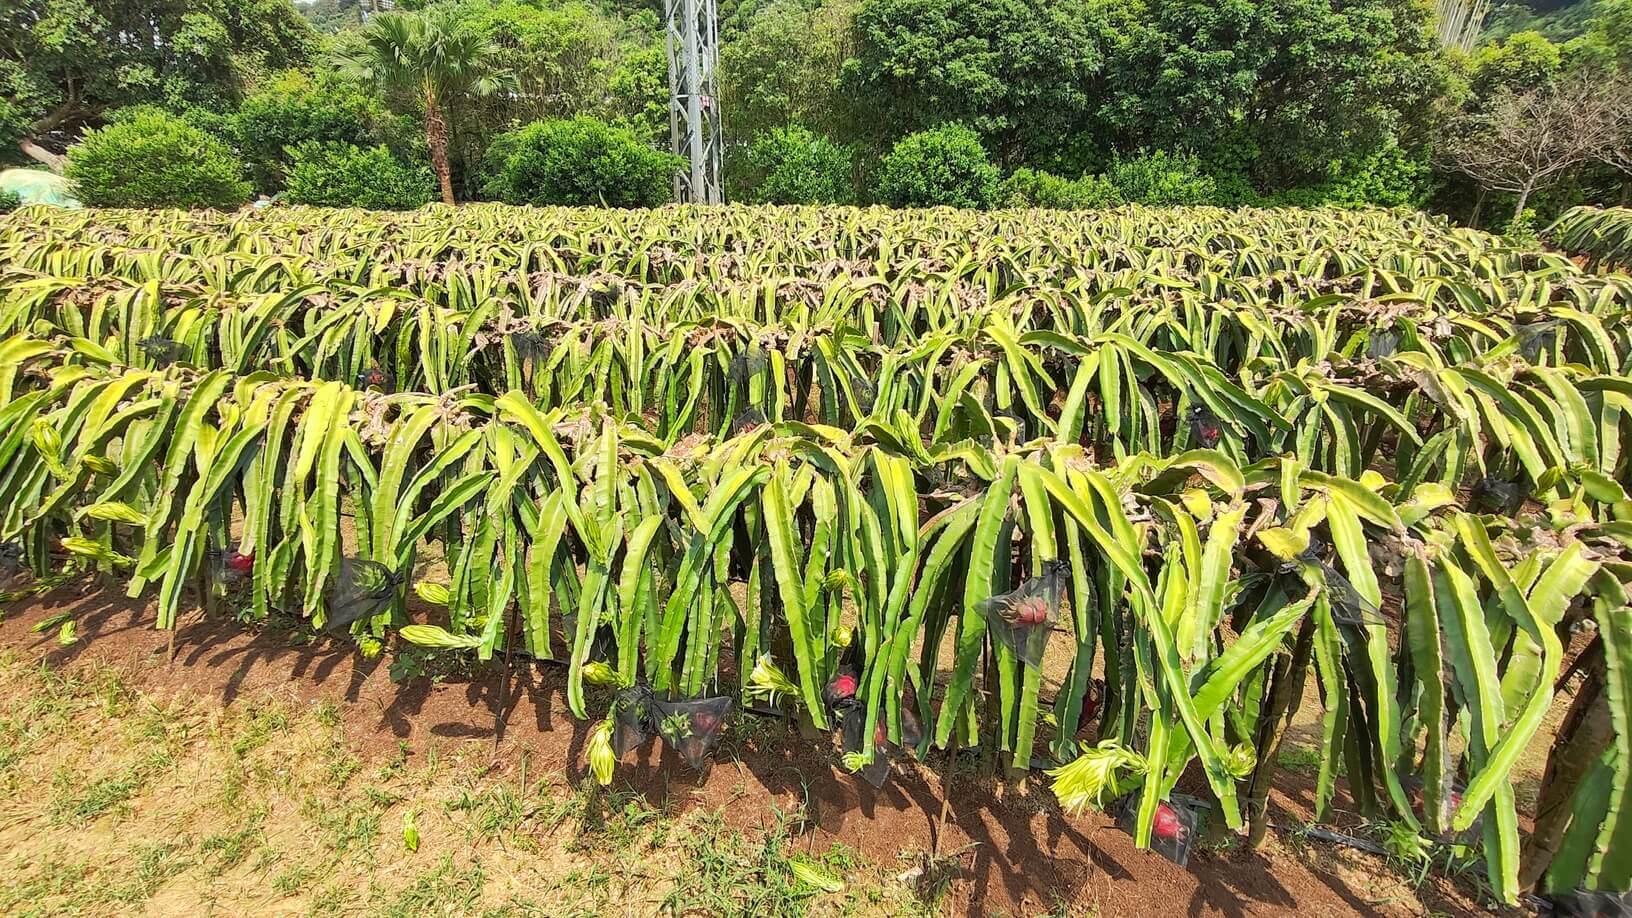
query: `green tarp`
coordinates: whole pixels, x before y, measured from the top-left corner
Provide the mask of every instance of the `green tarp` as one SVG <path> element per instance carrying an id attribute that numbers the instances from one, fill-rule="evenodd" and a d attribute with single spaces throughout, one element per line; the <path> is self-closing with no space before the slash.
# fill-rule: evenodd
<path id="1" fill-rule="evenodd" d="M 68 181 L 62 176 L 42 170 L 14 168 L 0 171 L 0 190 L 9 191 L 19 196 L 24 204 L 45 204 L 76 209 L 82 206 L 73 196 Z"/>

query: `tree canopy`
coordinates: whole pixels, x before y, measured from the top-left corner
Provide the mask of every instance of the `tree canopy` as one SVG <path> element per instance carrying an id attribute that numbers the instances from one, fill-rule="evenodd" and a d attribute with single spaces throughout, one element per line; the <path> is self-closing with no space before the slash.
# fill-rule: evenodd
<path id="1" fill-rule="evenodd" d="M 723 0 L 719 86 L 728 186 L 745 199 L 773 199 L 817 193 L 867 202 L 886 199 L 880 183 L 885 158 L 905 139 L 963 125 L 994 168 L 1034 189 L 1101 188 L 1117 169 L 1148 187 L 1205 188 L 1212 203 L 1422 204 L 1469 218 L 1485 197 L 1522 194 L 1450 163 L 1458 131 L 1491 130 L 1494 107 L 1583 76 L 1621 93 L 1632 70 L 1632 0 L 1571 0 L 1525 18 L 1504 10 L 1485 40 L 1469 45 L 1440 38 L 1441 17 L 1456 4 L 1399 0 Z M 298 8 L 288 0 L 15 0 L 0 9 L 0 156 L 58 164 L 67 144 L 128 106 L 157 104 L 231 144 L 261 191 L 277 191 L 293 147 L 311 143 L 387 149 L 407 167 L 432 167 L 448 200 L 483 196 L 485 153 L 498 137 L 537 122 L 590 117 L 663 151 L 669 138 L 666 56 L 657 0 L 400 0 L 389 13 L 378 0 L 318 0 Z M 1523 195 L 1539 211 L 1627 197 L 1629 175 L 1607 154 L 1583 158 Z M 1535 119 L 1508 119 L 1508 141 L 1522 145 Z M 1051 201 L 1104 201 L 1103 194 L 1037 192 Z M 820 180 L 793 164 L 819 152 Z M 469 60 L 419 60 L 456 47 Z"/>
<path id="2" fill-rule="evenodd" d="M 13 141 L 5 155 L 12 156 L 16 142 L 35 142 L 54 131 L 73 130 L 104 120 L 120 107 L 154 102 L 175 109 L 199 106 L 222 109 L 235 103 L 255 80 L 273 71 L 307 64 L 316 44 L 316 33 L 287 0 L 10 0 L 0 8 L 0 131 Z"/>

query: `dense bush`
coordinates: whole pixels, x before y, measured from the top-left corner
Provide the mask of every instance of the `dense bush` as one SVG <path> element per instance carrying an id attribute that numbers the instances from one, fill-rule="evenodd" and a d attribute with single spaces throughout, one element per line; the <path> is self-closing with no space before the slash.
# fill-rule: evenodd
<path id="1" fill-rule="evenodd" d="M 370 147 L 382 143 L 403 147 L 394 139 L 400 135 L 413 136 L 414 126 L 400 124 L 401 119 L 389 113 L 377 99 L 352 86 L 296 72 L 281 74 L 263 89 L 246 98 L 235 112 L 227 116 L 223 136 L 229 137 L 245 159 L 257 190 L 270 194 L 282 188 L 290 151 L 310 142 Z"/>
<path id="2" fill-rule="evenodd" d="M 22 202 L 21 198 L 15 193 L 9 190 L 4 189 L 0 189 L 0 214 L 11 212 L 21 206 Z"/>
<path id="3" fill-rule="evenodd" d="M 1432 190 L 1432 167 L 1425 157 L 1410 154 L 1392 144 L 1355 164 L 1346 164 L 1337 170 L 1335 179 L 1317 187 L 1290 190 L 1277 196 L 1276 202 L 1285 206 L 1315 207 L 1330 206 L 1350 208 L 1368 206 L 1395 207 L 1423 207 Z"/>
<path id="4" fill-rule="evenodd" d="M 1158 150 L 1154 152 L 1142 151 L 1133 156 L 1114 160 L 1107 173 L 1110 183 L 1125 201 L 1149 205 L 1199 205 L 1215 203 L 1218 193 L 1216 180 L 1202 171 L 1199 160 L 1194 155 Z"/>
<path id="5" fill-rule="evenodd" d="M 950 124 L 912 134 L 897 142 L 881 163 L 878 184 L 878 196 L 883 202 L 900 207 L 924 207 L 945 205 L 968 208 L 986 208 L 996 203 L 1000 186 L 998 169 L 990 161 L 977 133 L 964 124 Z"/>
<path id="6" fill-rule="evenodd" d="M 1003 205 L 1009 207 L 1061 209 L 1065 210 L 1107 207 L 1120 203 L 1120 198 L 1108 179 L 1100 175 L 1086 175 L 1073 180 L 1029 168 L 1020 168 L 1003 182 L 1000 198 Z"/>
<path id="7" fill-rule="evenodd" d="M 587 115 L 574 118 L 535 122 L 496 138 L 484 157 L 485 193 L 509 203 L 626 207 L 654 207 L 670 200 L 672 175 L 683 164 L 679 157 L 653 149 L 628 128 L 613 126 Z"/>
<path id="8" fill-rule="evenodd" d="M 848 151 L 800 126 L 790 126 L 776 129 L 758 138 L 749 149 L 747 159 L 757 182 L 749 196 L 756 202 L 779 204 L 804 204 L 845 203 L 852 199 L 852 160 Z"/>
<path id="9" fill-rule="evenodd" d="M 179 117 L 147 107 L 126 116 L 105 127 L 87 132 L 81 141 L 69 149 L 66 173 L 81 201 L 90 206 L 126 207 L 235 208 L 247 202 L 253 190 L 243 178 L 244 164 L 224 142 Z"/>
<path id="10" fill-rule="evenodd" d="M 434 178 L 427 166 L 404 164 L 384 146 L 363 148 L 350 144 L 308 142 L 290 149 L 285 198 L 292 203 L 385 210 L 414 209 L 435 200 L 438 193 Z"/>

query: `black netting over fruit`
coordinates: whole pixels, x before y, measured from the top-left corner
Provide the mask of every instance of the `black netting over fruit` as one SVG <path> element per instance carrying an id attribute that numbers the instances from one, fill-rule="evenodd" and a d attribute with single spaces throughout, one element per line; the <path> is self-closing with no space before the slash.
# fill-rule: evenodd
<path id="1" fill-rule="evenodd" d="M 901 710 L 901 748 L 906 749 L 915 749 L 923 740 L 924 735 L 921 723 L 911 707 L 903 703 Z"/>
<path id="2" fill-rule="evenodd" d="M 0 586 L 7 585 L 23 578 L 27 568 L 25 561 L 25 552 L 23 546 L 15 542 L 0 542 Z"/>
<path id="3" fill-rule="evenodd" d="M 247 554 L 232 550 L 211 549 L 205 550 L 205 561 L 215 582 L 233 584 L 245 581 L 253 574 L 255 559 L 253 553 Z"/>
<path id="4" fill-rule="evenodd" d="M 1331 609 L 1333 618 L 1337 623 L 1356 626 L 1373 625 L 1386 625 L 1379 606 L 1361 595 L 1347 578 L 1330 563 L 1325 543 L 1311 535 L 1309 547 L 1298 556 L 1298 561 L 1282 567 L 1284 572 L 1293 573 L 1298 569 L 1298 562 L 1315 565 L 1320 571 L 1324 584 L 1324 591 Z"/>
<path id="5" fill-rule="evenodd" d="M 880 710 L 873 732 L 874 758 L 857 773 L 874 788 L 882 788 L 892 773 L 891 763 L 894 758 L 904 754 L 906 749 L 916 747 L 923 738 L 923 731 L 915 713 L 904 704 L 901 713 L 901 745 L 890 741 L 884 712 Z M 864 706 L 852 702 L 841 706 L 842 749 L 846 755 L 863 753 L 866 728 L 867 711 Z"/>
<path id="6" fill-rule="evenodd" d="M 168 367 L 180 360 L 185 352 L 181 344 L 167 337 L 155 335 L 144 338 L 137 342 L 137 346 L 148 359 L 153 362 L 156 368 L 163 368 Z"/>
<path id="7" fill-rule="evenodd" d="M 1632 892 L 1590 891 L 1580 889 L 1569 892 L 1556 892 L 1547 894 L 1545 898 L 1552 907 L 1552 913 L 1555 918 L 1624 918 L 1632 915 Z"/>
<path id="8" fill-rule="evenodd" d="M 1204 801 L 1175 793 L 1166 801 L 1158 802 L 1152 825 L 1150 848 L 1181 867 L 1186 866 L 1191 852 L 1203 829 L 1206 812 L 1211 806 Z M 1135 835 L 1142 793 L 1141 789 L 1124 798 L 1118 810 L 1117 825 L 1131 835 Z"/>
<path id="9" fill-rule="evenodd" d="M 657 724 L 653 693 L 646 685 L 635 685 L 618 691 L 614 697 L 610 712 L 614 725 L 611 743 L 614 753 L 620 758 L 629 751 L 645 745 L 657 730 Z"/>
<path id="10" fill-rule="evenodd" d="M 767 420 L 763 412 L 756 408 L 749 408 L 743 412 L 732 422 L 729 432 L 730 436 L 734 436 L 751 431 L 767 423 Z"/>
<path id="11" fill-rule="evenodd" d="M 1399 333 L 1391 328 L 1378 330 L 1370 335 L 1367 344 L 1367 356 L 1376 359 L 1391 357 L 1397 352 L 1400 339 Z"/>
<path id="12" fill-rule="evenodd" d="M 538 363 L 547 361 L 553 350 L 551 342 L 539 331 L 522 331 L 511 334 L 508 339 L 518 359 Z"/>
<path id="13" fill-rule="evenodd" d="M 1012 426 L 1012 439 L 1016 442 L 1028 442 L 1030 438 L 1030 426 L 1026 420 L 1015 411 L 1000 411 L 995 413 L 994 417 L 1006 420 Z"/>
<path id="14" fill-rule="evenodd" d="M 1509 480 L 1487 475 L 1476 482 L 1469 491 L 1470 503 L 1475 511 L 1513 517 L 1521 510 L 1527 496 L 1528 490 L 1522 482 L 1517 480 Z"/>
<path id="15" fill-rule="evenodd" d="M 339 632 L 347 629 L 354 623 L 380 614 L 391 606 L 406 578 L 380 563 L 368 560 L 347 558 L 341 560 L 339 569 L 327 592 L 328 618 L 324 630 L 330 632 Z"/>
<path id="16" fill-rule="evenodd" d="M 851 375 L 849 379 L 851 390 L 855 396 L 857 413 L 863 417 L 871 415 L 874 407 L 877 395 L 877 389 L 871 382 L 860 376 Z"/>
<path id="17" fill-rule="evenodd" d="M 1196 405 L 1189 410 L 1188 419 L 1191 430 L 1191 439 L 1194 444 L 1209 449 L 1216 448 L 1223 439 L 1224 427 L 1223 423 L 1214 413 L 1204 406 Z"/>
<path id="18" fill-rule="evenodd" d="M 886 726 L 881 715 L 874 728 L 874 751 L 873 760 L 861 768 L 857 774 L 875 788 L 882 788 L 888 779 L 891 771 L 891 758 L 896 750 L 895 744 L 888 742 Z M 867 711 L 861 705 L 851 705 L 846 708 L 842 716 L 842 734 L 843 750 L 846 755 L 859 754 L 864 751 Z"/>
<path id="19" fill-rule="evenodd" d="M 359 373 L 356 382 L 356 389 L 369 389 L 387 393 L 392 392 L 394 380 L 388 371 L 376 364 L 366 368 Z"/>
<path id="20" fill-rule="evenodd" d="M 1440 803 L 1438 817 L 1441 825 L 1448 826 L 1453 815 L 1460 808 L 1466 788 L 1464 782 L 1448 780 L 1440 795 Z M 1440 836 L 1440 840 L 1449 844 L 1470 845 L 1477 844 L 1482 836 L 1483 814 L 1475 818 L 1468 828 L 1460 832 L 1447 831 Z M 1404 779 L 1402 783 L 1414 809 L 1425 819 L 1428 815 L 1423 778 L 1412 776 Z"/>
<path id="21" fill-rule="evenodd" d="M 701 770 L 711 752 L 721 737 L 732 710 L 732 698 L 724 696 L 674 701 L 653 700 L 657 731 L 667 744 L 682 756 L 691 768 Z"/>
<path id="22" fill-rule="evenodd" d="M 840 668 L 824 689 L 824 700 L 830 709 L 837 710 L 853 704 L 859 687 L 860 671 L 852 664 Z"/>
<path id="23" fill-rule="evenodd" d="M 980 608 L 990 632 L 995 640 L 1014 651 L 1021 660 L 1031 667 L 1040 666 L 1049 635 L 1060 614 L 1062 602 L 1069 584 L 1070 564 L 1062 559 L 1046 563 L 1042 575 L 1027 580 L 1010 592 L 994 596 L 983 602 Z"/>
<path id="24" fill-rule="evenodd" d="M 1544 352 L 1549 353 L 1553 351 L 1557 341 L 1560 323 L 1557 319 L 1516 326 L 1515 336 L 1518 340 L 1520 355 L 1529 363 L 1536 363 Z"/>
<path id="25" fill-rule="evenodd" d="M 750 342 L 745 349 L 732 357 L 729 366 L 729 375 L 733 383 L 743 383 L 762 372 L 768 364 L 768 359 L 764 350 L 755 342 Z"/>

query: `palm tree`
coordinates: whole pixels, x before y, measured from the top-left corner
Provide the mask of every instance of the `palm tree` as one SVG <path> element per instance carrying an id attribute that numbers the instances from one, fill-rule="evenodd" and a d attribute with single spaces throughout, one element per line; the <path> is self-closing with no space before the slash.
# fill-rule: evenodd
<path id="1" fill-rule="evenodd" d="M 444 111 L 464 95 L 489 95 L 503 88 L 507 76 L 493 64 L 494 49 L 483 36 L 463 24 L 446 8 L 434 8 L 421 14 L 386 13 L 371 18 L 363 36 L 363 46 L 348 59 L 349 65 L 389 94 L 413 96 L 423 107 L 426 139 L 433 168 L 439 180 L 443 203 L 455 204 L 448 153 L 449 130 Z"/>

